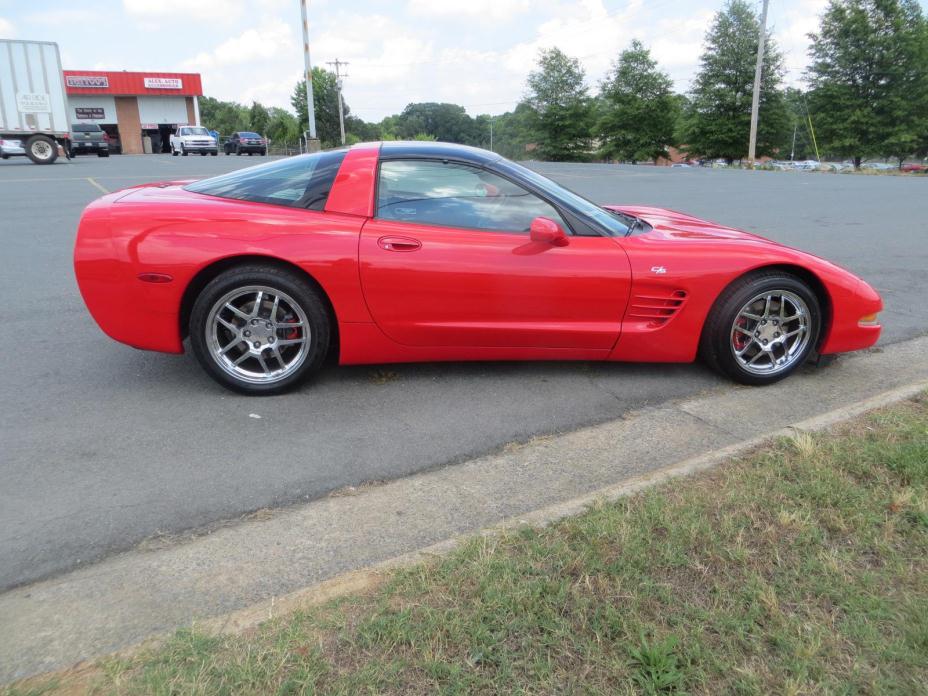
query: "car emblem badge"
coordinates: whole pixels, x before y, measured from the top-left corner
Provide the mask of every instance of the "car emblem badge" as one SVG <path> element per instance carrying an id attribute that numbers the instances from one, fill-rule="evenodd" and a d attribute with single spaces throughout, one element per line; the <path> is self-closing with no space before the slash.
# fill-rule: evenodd
<path id="1" fill-rule="evenodd" d="M 652 273 L 659 274 L 664 274 L 667 272 L 665 267 L 663 266 L 652 266 L 651 269 L 650 269 Z"/>

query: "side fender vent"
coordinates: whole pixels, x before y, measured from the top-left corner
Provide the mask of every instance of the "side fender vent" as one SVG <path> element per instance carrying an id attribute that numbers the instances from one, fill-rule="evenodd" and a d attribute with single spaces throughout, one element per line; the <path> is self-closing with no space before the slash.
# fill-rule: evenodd
<path id="1" fill-rule="evenodd" d="M 648 294 L 637 294 L 633 296 L 628 315 L 629 319 L 640 321 L 646 321 L 650 327 L 655 328 L 663 325 L 673 318 L 684 305 L 687 299 L 687 294 L 684 290 L 665 291 L 655 291 Z"/>

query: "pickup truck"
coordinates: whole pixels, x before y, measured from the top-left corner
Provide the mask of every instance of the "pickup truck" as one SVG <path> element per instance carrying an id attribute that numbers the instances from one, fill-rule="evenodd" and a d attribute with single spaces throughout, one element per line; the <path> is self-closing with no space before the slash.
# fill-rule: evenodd
<path id="1" fill-rule="evenodd" d="M 175 156 L 180 155 L 186 156 L 190 153 L 198 153 L 204 156 L 208 153 L 213 156 L 218 155 L 218 144 L 216 139 L 211 136 L 206 128 L 201 126 L 179 126 L 176 133 L 170 136 L 171 155 Z"/>
<path id="2" fill-rule="evenodd" d="M 69 156 L 73 157 L 79 154 L 88 153 L 95 153 L 99 157 L 109 157 L 109 138 L 99 125 L 94 123 L 77 123 L 71 125 L 71 137 L 69 147 Z"/>

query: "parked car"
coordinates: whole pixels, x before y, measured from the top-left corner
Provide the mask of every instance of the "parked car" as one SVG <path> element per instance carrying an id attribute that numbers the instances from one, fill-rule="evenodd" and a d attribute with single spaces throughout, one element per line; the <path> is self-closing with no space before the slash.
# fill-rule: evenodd
<path id="1" fill-rule="evenodd" d="M 288 158 L 203 180 L 144 184 L 109 194 L 88 205 L 80 220 L 74 254 L 77 283 L 92 316 L 109 336 L 137 348 L 181 354 L 186 337 L 204 370 L 224 387 L 249 394 L 280 393 L 313 375 L 333 353 L 341 364 L 482 360 L 582 360 L 688 362 L 698 357 L 737 382 L 768 385 L 794 372 L 808 357 L 868 348 L 880 337 L 881 296 L 855 275 L 820 258 L 749 233 L 662 208 L 639 206 L 599 206 L 528 169 L 485 150 L 441 142 L 384 142 Z"/>
<path id="2" fill-rule="evenodd" d="M 691 168 L 691 167 L 688 163 L 684 162 L 676 162 L 678 163 L 673 163 L 671 164 L 671 168 Z"/>
<path id="3" fill-rule="evenodd" d="M 181 155 L 186 156 L 191 153 L 198 153 L 205 156 L 207 153 L 215 157 L 218 153 L 218 140 L 211 136 L 206 128 L 201 126 L 179 126 L 176 134 L 170 135 L 170 149 L 173 156 Z"/>
<path id="4" fill-rule="evenodd" d="M 267 154 L 267 140 L 255 132 L 235 132 L 223 146 L 226 155 L 234 154 L 239 155 L 246 154 L 251 155 L 256 153 L 263 156 Z"/>
<path id="5" fill-rule="evenodd" d="M 26 151 L 21 140 L 5 139 L 0 139 L 0 158 L 7 159 L 12 156 L 26 156 Z"/>
<path id="6" fill-rule="evenodd" d="M 801 161 L 797 161 L 793 163 L 793 168 L 798 171 L 816 171 L 821 167 L 821 163 L 817 160 L 808 159 Z"/>
<path id="7" fill-rule="evenodd" d="M 905 163 L 900 167 L 901 171 L 906 172 L 916 172 L 916 173 L 928 171 L 928 164 L 918 163 Z"/>
<path id="8" fill-rule="evenodd" d="M 860 165 L 860 170 L 877 171 L 889 171 L 898 169 L 897 165 L 881 162 L 865 162 Z"/>
<path id="9" fill-rule="evenodd" d="M 94 123 L 77 123 L 71 125 L 71 137 L 69 143 L 69 156 L 74 157 L 80 154 L 96 154 L 100 157 L 109 157 L 109 138 L 99 125 Z"/>

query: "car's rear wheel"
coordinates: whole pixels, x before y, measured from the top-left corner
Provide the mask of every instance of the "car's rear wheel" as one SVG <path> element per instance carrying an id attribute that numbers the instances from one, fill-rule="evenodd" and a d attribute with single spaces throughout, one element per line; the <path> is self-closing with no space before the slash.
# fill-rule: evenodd
<path id="1" fill-rule="evenodd" d="M 271 266 L 247 265 L 226 271 L 208 284 L 196 299 L 191 313 L 189 332 L 194 353 L 207 373 L 225 387 L 244 394 L 257 395 L 277 394 L 294 387 L 320 368 L 328 350 L 331 331 L 330 322 L 323 299 L 310 282 L 293 272 Z"/>
<path id="2" fill-rule="evenodd" d="M 739 279 L 722 293 L 710 313 L 703 332 L 701 352 L 705 360 L 716 369 L 738 382 L 750 385 L 767 385 L 783 379 L 801 366 L 815 348 L 821 326 L 821 308 L 816 295 L 808 285 L 793 275 L 776 271 L 754 273 Z"/>

